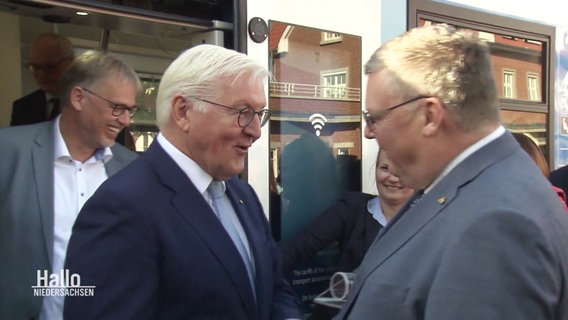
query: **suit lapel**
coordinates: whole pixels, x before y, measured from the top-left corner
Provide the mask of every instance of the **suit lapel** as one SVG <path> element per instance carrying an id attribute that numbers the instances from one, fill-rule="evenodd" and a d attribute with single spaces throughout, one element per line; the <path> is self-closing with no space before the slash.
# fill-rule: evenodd
<path id="1" fill-rule="evenodd" d="M 426 226 L 431 221 L 441 214 L 446 207 L 457 197 L 459 189 L 476 177 L 486 168 L 519 148 L 512 136 L 507 133 L 478 150 L 459 164 L 450 172 L 431 190 L 420 199 L 414 206 L 410 207 L 410 200 L 403 206 L 384 231 L 372 244 L 359 269 L 352 297 L 347 308 L 349 308 L 359 293 L 363 282 L 374 270 L 378 268 Z"/>
<path id="2" fill-rule="evenodd" d="M 37 192 L 37 198 L 44 240 L 45 248 L 50 261 L 49 265 L 51 268 L 51 261 L 53 261 L 53 245 L 54 211 L 53 213 L 54 205 L 53 177 L 54 149 L 53 128 L 55 122 L 46 123 L 43 129 L 38 131 L 38 135 L 34 141 L 35 143 L 32 148 L 32 160 L 35 185 Z"/>
<path id="3" fill-rule="evenodd" d="M 455 198 L 457 190 L 455 186 L 448 186 L 445 188 L 437 188 L 422 197 L 420 201 L 410 208 L 408 203 L 402 208 L 394 219 L 389 224 L 382 234 L 377 237 L 369 249 L 368 260 L 373 261 L 372 268 L 373 269 L 378 267 L 423 228 L 428 223 L 433 219 Z M 441 198 L 445 198 L 442 203 L 437 200 Z"/>
<path id="4" fill-rule="evenodd" d="M 243 263 L 234 263 L 242 260 L 241 256 L 212 209 L 195 187 L 179 167 L 165 152 L 158 143 L 154 143 L 141 157 L 147 158 L 160 178 L 161 182 L 173 191 L 172 203 L 177 212 L 187 221 L 189 227 L 200 237 L 229 275 L 236 291 L 238 291 L 245 308 L 250 314 L 252 319 L 256 317 L 256 310 L 254 300 L 248 279 L 248 274 Z"/>

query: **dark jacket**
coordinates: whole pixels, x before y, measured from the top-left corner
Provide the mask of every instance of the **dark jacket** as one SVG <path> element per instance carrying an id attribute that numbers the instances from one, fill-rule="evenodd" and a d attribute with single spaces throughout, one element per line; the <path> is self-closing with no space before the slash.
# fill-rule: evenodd
<path id="1" fill-rule="evenodd" d="M 45 92 L 39 89 L 13 102 L 10 126 L 32 124 L 49 120 L 47 116 L 47 104 Z"/>
<path id="2" fill-rule="evenodd" d="M 338 240 L 340 249 L 339 266 L 339 271 L 351 272 L 361 263 L 366 251 L 382 226 L 375 220 L 367 210 L 367 202 L 375 196 L 370 194 L 358 192 L 348 192 L 341 200 L 324 211 L 319 215 L 306 227 L 299 232 L 290 240 L 280 244 L 280 250 L 285 271 L 289 270 L 299 263 L 314 257 L 318 252 Z"/>

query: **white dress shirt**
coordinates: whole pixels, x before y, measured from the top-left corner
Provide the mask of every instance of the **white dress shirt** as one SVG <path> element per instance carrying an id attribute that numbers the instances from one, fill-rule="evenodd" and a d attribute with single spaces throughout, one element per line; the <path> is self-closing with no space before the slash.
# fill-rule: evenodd
<path id="1" fill-rule="evenodd" d="M 71 158 L 70 154 L 61 134 L 59 127 L 60 115 L 55 120 L 54 140 L 54 179 L 53 183 L 54 197 L 54 236 L 52 270 L 51 274 L 59 274 L 64 266 L 66 252 L 73 225 L 79 212 L 86 201 L 107 178 L 104 164 L 113 157 L 110 148 L 99 149 L 88 159 L 84 162 L 77 161 Z M 62 319 L 64 297 L 49 296 L 44 298 L 39 320 L 55 320 Z"/>

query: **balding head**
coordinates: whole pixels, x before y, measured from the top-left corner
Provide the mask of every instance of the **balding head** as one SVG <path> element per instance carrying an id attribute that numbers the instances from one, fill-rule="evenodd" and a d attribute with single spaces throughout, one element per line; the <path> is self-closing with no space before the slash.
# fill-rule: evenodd
<path id="1" fill-rule="evenodd" d="M 72 45 L 70 41 L 62 35 L 51 33 L 45 33 L 35 38 L 31 45 L 29 52 L 29 69 L 33 74 L 37 84 L 43 90 L 53 95 L 59 95 L 60 91 L 60 82 L 61 76 L 69 64 L 74 58 L 74 53 Z"/>

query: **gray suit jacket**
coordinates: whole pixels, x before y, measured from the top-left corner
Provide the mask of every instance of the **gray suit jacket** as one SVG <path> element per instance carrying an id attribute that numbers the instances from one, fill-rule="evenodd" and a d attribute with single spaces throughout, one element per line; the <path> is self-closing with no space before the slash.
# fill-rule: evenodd
<path id="1" fill-rule="evenodd" d="M 53 252 L 53 213 L 54 199 L 53 191 L 54 121 L 37 124 L 0 129 L 0 319 L 28 319 L 37 317 L 41 307 L 42 297 L 34 297 L 32 286 L 36 284 L 37 270 L 50 270 Z M 113 157 L 106 165 L 107 175 L 111 176 L 135 158 L 136 154 L 116 143 L 112 148 Z"/>
<path id="2" fill-rule="evenodd" d="M 371 246 L 358 270 L 354 286 L 338 319 L 378 319 L 399 320 L 420 319 L 443 320 L 467 319 L 478 320 L 523 320 L 568 319 L 568 217 L 551 187 L 533 162 L 514 140 L 510 134 L 506 134 L 469 156 L 455 168 L 410 209 L 408 204 L 402 208 L 399 214 Z"/>

